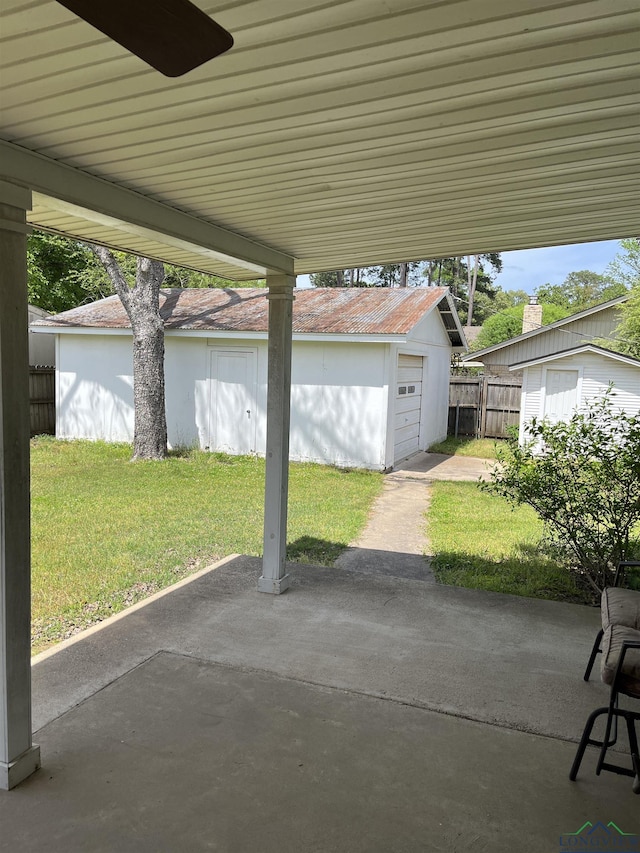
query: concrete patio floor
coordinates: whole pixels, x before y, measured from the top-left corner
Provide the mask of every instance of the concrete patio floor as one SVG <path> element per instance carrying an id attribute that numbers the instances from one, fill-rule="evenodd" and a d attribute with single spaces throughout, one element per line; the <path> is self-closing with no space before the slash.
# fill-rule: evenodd
<path id="1" fill-rule="evenodd" d="M 308 566 L 291 566 L 292 586 L 286 594 L 275 598 L 256 592 L 259 560 L 237 556 L 38 657 L 34 663 L 34 722 L 44 767 L 15 790 L 0 796 L 0 849 L 89 853 L 103 851 L 301 851 L 385 851 L 558 851 L 562 834 L 578 831 L 586 821 L 614 822 L 623 832 L 640 833 L 640 804 L 627 777 L 594 774 L 594 755 L 588 753 L 576 784 L 567 780 L 577 738 L 590 710 L 606 702 L 607 690 L 597 680 L 584 684 L 581 676 L 598 623 L 596 609 L 445 587 L 409 580 Z"/>

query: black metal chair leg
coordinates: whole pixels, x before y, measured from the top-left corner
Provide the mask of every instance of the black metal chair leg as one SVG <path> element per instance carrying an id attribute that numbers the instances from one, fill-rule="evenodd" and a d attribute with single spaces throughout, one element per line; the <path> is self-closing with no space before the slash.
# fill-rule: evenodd
<path id="1" fill-rule="evenodd" d="M 640 794 L 640 752 L 634 722 L 631 716 L 627 716 L 626 718 L 631 756 L 633 769 L 635 773 L 635 777 L 632 785 L 632 789 L 635 794 Z"/>
<path id="2" fill-rule="evenodd" d="M 600 629 L 594 642 L 588 663 L 583 677 L 585 681 L 589 681 L 590 676 L 596 657 L 601 652 L 600 645 L 604 633 L 603 629 Z"/>
<path id="3" fill-rule="evenodd" d="M 600 746 L 602 742 L 591 740 L 590 736 L 596 719 L 603 714 L 608 713 L 609 708 L 599 708 L 592 712 L 588 718 L 583 733 L 569 776 L 571 781 L 575 781 L 578 772 L 587 747 L 588 745 Z"/>
<path id="4" fill-rule="evenodd" d="M 607 711 L 607 718 L 604 737 L 602 742 L 598 744 L 601 748 L 596 768 L 596 775 L 600 775 L 602 769 L 605 762 L 607 751 L 609 748 L 617 743 L 618 715 L 618 696 L 615 692 L 611 698 Z M 611 731 L 613 727 L 613 737 L 611 737 Z"/>

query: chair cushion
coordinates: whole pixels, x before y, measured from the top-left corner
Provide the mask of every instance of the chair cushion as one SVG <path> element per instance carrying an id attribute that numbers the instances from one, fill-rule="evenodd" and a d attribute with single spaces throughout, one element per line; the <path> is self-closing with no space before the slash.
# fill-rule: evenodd
<path id="1" fill-rule="evenodd" d="M 640 642 L 640 631 L 624 626 L 610 625 L 604 632 L 602 643 L 602 653 L 601 672 L 602 680 L 609 685 L 613 684 L 619 658 L 624 641 Z M 634 697 L 640 698 L 640 649 L 629 649 L 626 653 L 623 665 L 619 686 L 622 692 Z"/>
<path id="2" fill-rule="evenodd" d="M 602 626 L 605 631 L 611 625 L 619 625 L 640 630 L 640 592 L 632 590 L 613 587 L 606 587 L 602 593 L 601 602 Z"/>

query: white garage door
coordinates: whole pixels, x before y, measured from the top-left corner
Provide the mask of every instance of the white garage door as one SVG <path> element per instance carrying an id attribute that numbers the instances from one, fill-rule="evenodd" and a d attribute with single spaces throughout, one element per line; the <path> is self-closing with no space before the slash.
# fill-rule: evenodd
<path id="1" fill-rule="evenodd" d="M 418 451 L 422 402 L 423 356 L 399 354 L 397 374 L 395 408 L 394 462 L 398 462 Z"/>

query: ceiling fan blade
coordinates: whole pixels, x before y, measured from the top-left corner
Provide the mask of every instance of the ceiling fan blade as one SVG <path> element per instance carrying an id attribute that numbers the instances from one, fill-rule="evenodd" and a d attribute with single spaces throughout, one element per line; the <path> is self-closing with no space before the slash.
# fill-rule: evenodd
<path id="1" fill-rule="evenodd" d="M 115 41 L 166 76 L 171 77 L 180 76 L 228 50 L 233 46 L 233 39 L 230 34 L 189 0 L 57 0 L 65 7 Z"/>

